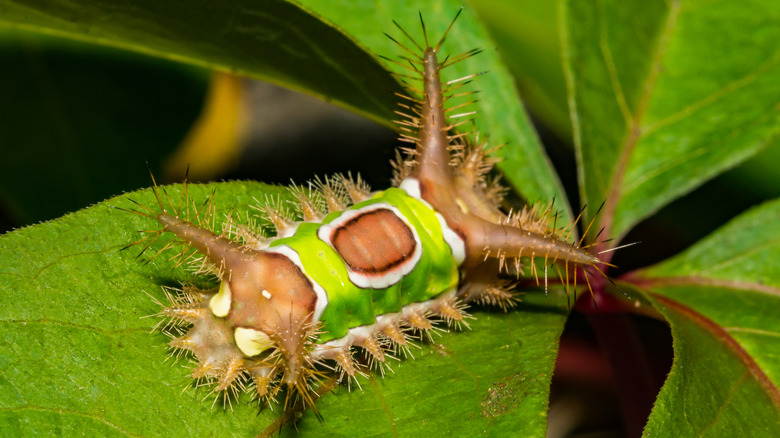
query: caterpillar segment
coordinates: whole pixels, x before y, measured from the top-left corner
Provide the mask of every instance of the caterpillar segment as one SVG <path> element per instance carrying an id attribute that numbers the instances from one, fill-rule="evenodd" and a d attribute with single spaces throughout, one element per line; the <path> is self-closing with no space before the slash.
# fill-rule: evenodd
<path id="1" fill-rule="evenodd" d="M 410 356 L 421 340 L 433 341 L 442 326 L 453 329 L 468 328 L 467 307 L 475 302 L 510 310 L 518 300 L 512 281 L 501 277 L 502 272 L 522 273 L 525 261 L 536 276 L 536 260 L 543 260 L 545 285 L 548 265 L 560 266 L 567 285 L 572 274 L 603 262 L 578 243 L 568 242 L 575 222 L 558 229 L 552 203 L 507 214 L 498 207 L 504 190 L 489 175 L 496 161 L 476 136 L 456 133 L 464 113 L 447 106 L 449 98 L 466 95 L 456 91 L 470 76 L 442 84 L 440 70 L 478 52 L 472 51 L 442 62 L 438 58 L 444 37 L 434 47 L 426 41 L 424 48 L 409 38 L 417 51 L 398 43 L 408 55 L 401 65 L 422 81 L 420 96 L 403 96 L 400 125 L 403 139 L 415 145 L 395 162 L 395 187 L 373 193 L 361 179 L 349 175 L 315 180 L 309 187 L 294 186 L 291 190 L 296 202 L 297 221 L 284 203 L 268 198 L 254 209 L 276 228 L 276 237 L 264 237 L 251 222 L 241 225 L 239 215 L 231 215 L 221 231 L 216 228 L 211 201 L 198 208 L 191 207 L 185 183 L 178 206 L 155 184 L 159 210 L 143 207 L 138 213 L 155 219 L 163 226 L 136 243 L 149 247 L 162 233 L 173 233 L 183 259 L 193 252 L 201 256 L 198 262 L 219 278 L 219 288 L 205 291 L 185 288 L 177 294 L 166 291 L 169 302 L 158 315 L 164 318 L 163 329 L 174 337 L 169 343 L 176 355 L 189 350 L 198 362 L 191 376 L 213 385 L 214 391 L 228 394 L 251 389 L 262 402 L 276 399 L 279 392 L 285 391 L 285 407 L 312 406 L 331 369 L 343 380 L 359 384 L 357 377 L 373 369 L 383 374 L 392 369 L 391 362 Z"/>

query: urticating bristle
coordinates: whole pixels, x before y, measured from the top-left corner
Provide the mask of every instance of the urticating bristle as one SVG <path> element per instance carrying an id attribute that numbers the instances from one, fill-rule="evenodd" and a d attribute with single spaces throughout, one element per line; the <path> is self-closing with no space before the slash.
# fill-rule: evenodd
<path id="1" fill-rule="evenodd" d="M 292 229 L 295 222 L 293 215 L 285 206 L 281 199 L 277 197 L 266 197 L 264 203 L 256 200 L 256 204 L 251 207 L 260 211 L 264 218 L 275 227 L 277 236 L 284 236 Z"/>
<path id="2" fill-rule="evenodd" d="M 220 371 L 215 389 L 216 391 L 220 392 L 232 387 L 236 383 L 238 378 L 245 371 L 245 360 L 241 357 L 231 357 L 225 365 Z"/>
<path id="3" fill-rule="evenodd" d="M 326 177 L 322 178 L 316 177 L 312 184 L 317 190 L 324 201 L 327 212 L 342 211 L 347 207 L 348 201 L 343 179 L 338 177 Z"/>
<path id="4" fill-rule="evenodd" d="M 191 287 L 185 287 L 181 289 L 170 287 L 163 287 L 163 291 L 165 295 L 168 305 L 164 304 L 153 297 L 149 295 L 153 300 L 161 309 L 158 313 L 147 316 L 160 318 L 159 322 L 154 326 L 153 331 L 158 329 L 164 333 L 177 335 L 182 333 L 181 329 L 190 325 L 195 321 L 202 316 L 203 307 L 199 304 L 207 292 Z"/>
<path id="5" fill-rule="evenodd" d="M 227 216 L 222 229 L 223 229 L 222 235 L 232 240 L 242 244 L 250 248 L 258 250 L 267 247 L 269 242 L 255 218 L 250 217 L 248 213 L 239 221 L 238 216 L 231 213 Z"/>
<path id="6" fill-rule="evenodd" d="M 357 370 L 357 365 L 354 360 L 352 356 L 351 348 L 340 349 L 335 355 L 334 358 L 340 368 L 347 376 L 352 377 L 356 376 Z"/>
<path id="7" fill-rule="evenodd" d="M 446 295 L 433 301 L 430 308 L 432 312 L 444 320 L 450 328 L 462 329 L 462 326 L 469 327 L 465 319 L 473 319 L 473 317 L 463 310 L 468 306 L 455 297 L 450 295 Z"/>
<path id="8" fill-rule="evenodd" d="M 519 301 L 519 293 L 513 290 L 512 283 L 513 282 L 497 280 L 497 281 L 481 289 L 475 299 L 476 302 L 483 305 L 496 306 L 500 308 L 505 312 L 515 307 Z"/>
<path id="9" fill-rule="evenodd" d="M 185 350 L 192 351 L 197 347 L 190 337 L 185 335 L 185 336 L 178 337 L 173 339 L 169 342 L 169 346 L 176 350 Z"/>
<path id="10" fill-rule="evenodd" d="M 349 346 L 345 346 L 332 351 L 331 355 L 336 364 L 336 370 L 339 374 L 339 382 L 346 381 L 349 390 L 351 390 L 352 381 L 356 384 L 358 388 L 362 390 L 362 388 L 358 379 L 358 376 L 367 377 L 367 375 L 362 368 L 364 367 L 354 359 L 352 348 Z"/>
<path id="11" fill-rule="evenodd" d="M 386 371 L 394 372 L 387 361 L 388 358 L 396 359 L 392 354 L 392 350 L 398 347 L 390 347 L 391 342 L 387 339 L 383 337 L 378 333 L 375 333 L 365 339 L 359 344 L 368 354 L 368 368 L 379 372 L 383 377 Z"/>
<path id="12" fill-rule="evenodd" d="M 353 204 L 361 202 L 370 198 L 371 194 L 370 186 L 358 175 L 353 179 L 352 175 L 349 171 L 346 176 L 342 174 L 336 176 L 340 179 L 345 192 Z"/>
<path id="13" fill-rule="evenodd" d="M 420 310 L 410 310 L 404 312 L 404 317 L 406 322 L 414 329 L 418 330 L 425 331 L 429 330 L 433 328 L 433 324 L 424 311 Z"/>
<path id="14" fill-rule="evenodd" d="M 406 345 L 407 341 L 406 335 L 404 333 L 397 323 L 389 324 L 382 329 L 382 333 L 389 339 L 394 343 L 402 346 Z"/>
<path id="15" fill-rule="evenodd" d="M 162 312 L 164 316 L 185 321 L 191 324 L 202 318 L 206 309 L 193 307 L 195 305 L 189 305 L 187 306 L 178 306 L 165 308 Z"/>
<path id="16" fill-rule="evenodd" d="M 293 184 L 290 189 L 290 191 L 296 199 L 297 203 L 292 204 L 300 214 L 305 222 L 320 222 L 324 216 L 325 209 L 323 200 L 320 192 L 312 188 L 306 188 Z"/>
<path id="17" fill-rule="evenodd" d="M 429 308 L 420 308 L 420 307 L 409 309 L 408 308 L 403 311 L 403 316 L 406 324 L 413 330 L 419 334 L 419 339 L 422 340 L 426 339 L 428 342 L 435 343 L 433 336 L 434 334 L 441 335 L 441 329 L 436 326 L 431 318 L 433 315 Z"/>
<path id="18" fill-rule="evenodd" d="M 259 366 L 248 370 L 252 378 L 257 396 L 259 400 L 268 400 L 274 398 L 278 390 L 278 380 L 279 368 L 274 366 Z"/>
<path id="19" fill-rule="evenodd" d="M 473 185 L 483 184 L 486 176 L 500 160 L 500 158 L 490 157 L 499 147 L 487 148 L 483 145 L 467 141 L 463 144 L 456 144 L 453 146 L 456 153 L 453 156 L 452 165 L 458 169 L 459 173 L 469 180 Z M 480 141 L 476 137 L 474 141 Z"/>
<path id="20" fill-rule="evenodd" d="M 214 371 L 216 367 L 215 363 L 210 361 L 200 361 L 197 365 L 191 372 L 191 376 L 195 379 L 199 379 L 205 377 L 209 377 L 214 375 Z M 186 345 L 191 346 L 190 350 L 194 349 L 196 345 L 191 339 L 187 338 Z"/>
<path id="21" fill-rule="evenodd" d="M 408 177 L 409 177 L 414 167 L 414 162 L 408 160 L 403 156 L 399 150 L 396 150 L 394 159 L 391 163 L 393 170 L 392 186 L 396 187 L 400 186 L 401 182 Z"/>
<path id="22" fill-rule="evenodd" d="M 497 207 L 501 205 L 509 192 L 509 188 L 501 184 L 499 176 L 493 177 L 487 174 L 482 185 L 482 191 L 485 198 L 489 203 Z"/>
<path id="23" fill-rule="evenodd" d="M 569 226 L 559 229 L 557 226 L 558 212 L 554 210 L 554 200 L 549 203 L 538 203 L 531 206 L 526 206 L 515 213 L 510 212 L 504 222 L 509 225 L 521 228 L 524 230 L 559 239 L 565 240 L 570 230 Z"/>
<path id="24" fill-rule="evenodd" d="M 375 361 L 381 362 L 385 362 L 384 348 L 380 343 L 376 335 L 372 335 L 365 338 L 361 344 L 359 345 L 367 351 Z"/>
<path id="25" fill-rule="evenodd" d="M 158 209 L 151 208 L 130 199 L 139 209 L 131 209 L 117 208 L 131 213 L 161 221 L 165 218 L 174 218 L 189 222 L 199 228 L 214 232 L 217 228 L 214 199 L 214 192 L 200 205 L 194 203 L 189 196 L 189 184 L 186 179 L 179 190 L 178 200 L 173 200 L 177 198 L 168 194 L 170 188 L 157 186 L 153 174 L 152 179 L 154 184 L 152 189 L 158 204 Z M 170 231 L 165 227 L 152 230 L 142 231 L 144 237 L 128 245 L 124 249 L 134 246 L 141 246 L 139 257 L 155 244 L 156 251 L 146 262 L 150 262 L 164 253 L 169 254 L 168 259 L 175 262 L 176 266 L 186 266 L 204 263 L 203 256 L 193 249 L 191 243 L 179 238 L 170 238 L 166 232 Z"/>

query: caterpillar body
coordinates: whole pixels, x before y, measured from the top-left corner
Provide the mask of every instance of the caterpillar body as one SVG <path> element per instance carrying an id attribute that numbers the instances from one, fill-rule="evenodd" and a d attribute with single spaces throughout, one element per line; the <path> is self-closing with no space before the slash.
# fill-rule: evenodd
<path id="1" fill-rule="evenodd" d="M 330 370 L 349 381 L 373 368 L 384 374 L 390 356 L 407 356 L 414 337 L 423 337 L 441 323 L 457 327 L 467 324 L 466 308 L 473 303 L 496 305 L 505 310 L 513 306 L 517 297 L 502 273 L 522 274 L 521 260 L 536 275 L 536 261 L 543 261 L 547 283 L 547 265 L 556 265 L 567 285 L 570 277 L 604 263 L 586 247 L 567 241 L 575 222 L 556 229 L 552 205 L 506 214 L 498 207 L 503 190 L 487 177 L 495 161 L 474 137 L 454 132 L 457 123 L 446 104 L 454 89 L 474 75 L 441 84 L 440 70 L 477 52 L 470 52 L 443 62 L 437 59 L 444 37 L 435 45 L 419 46 L 407 35 L 421 53 L 403 64 L 422 79 L 421 97 L 405 97 L 401 139 L 414 144 L 395 164 L 395 187 L 372 193 L 361 180 L 341 175 L 315 182 L 316 190 L 292 189 L 302 221 L 294 221 L 282 206 L 271 202 L 256 207 L 276 227 L 276 236 L 267 239 L 230 218 L 221 231 L 210 225 L 208 208 L 192 219 L 185 208 L 167 202 L 155 184 L 159 210 L 143 206 L 134 212 L 157 220 L 162 226 L 138 242 L 148 246 L 163 233 L 173 234 L 176 243 L 199 254 L 204 268 L 217 276 L 221 285 L 212 291 L 186 287 L 176 293 L 166 290 L 170 303 L 162 309 L 165 330 L 175 335 L 170 344 L 175 350 L 192 352 L 198 363 L 191 376 L 213 382 L 215 391 L 229 394 L 249 387 L 265 402 L 285 392 L 285 409 L 295 405 L 314 407 L 315 391 Z M 366 360 L 355 359 L 358 350 Z"/>

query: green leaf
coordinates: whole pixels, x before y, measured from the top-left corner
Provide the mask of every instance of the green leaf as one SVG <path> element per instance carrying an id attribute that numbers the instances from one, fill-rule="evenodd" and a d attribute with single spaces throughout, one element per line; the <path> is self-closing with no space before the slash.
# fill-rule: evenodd
<path id="1" fill-rule="evenodd" d="M 392 93 L 400 88 L 376 60 L 335 29 L 321 22 L 290 2 L 275 0 L 238 4 L 204 1 L 184 5 L 178 2 L 165 1 L 136 3 L 117 1 L 100 2 L 85 0 L 71 2 L 25 1 L 2 0 L 0 4 L 0 23 L 8 25 L 122 48 L 268 81 L 319 96 L 384 123 L 390 119 L 395 99 Z"/>
<path id="2" fill-rule="evenodd" d="M 775 291 L 780 290 L 780 224 L 780 200 L 775 200 L 754 208 L 739 216 L 684 252 L 659 264 L 640 271 L 642 277 L 672 279 L 678 277 L 686 281 L 700 281 L 704 283 L 718 285 L 733 285 L 740 288 L 762 291 L 771 295 Z"/>
<path id="3" fill-rule="evenodd" d="M 145 190 L 110 200 L 60 219 L 0 236 L 0 293 L 5 304 L 0 311 L 4 341 L 0 347 L 0 436 L 93 434 L 147 436 L 256 435 L 268 427 L 271 432 L 280 411 L 258 410 L 245 395 L 225 413 L 220 403 L 212 409 L 213 396 L 204 388 L 182 390 L 191 384 L 187 360 L 167 361 L 167 336 L 151 331 L 158 320 L 146 317 L 160 311 L 154 300 L 164 300 L 161 287 L 194 280 L 192 275 L 161 256 L 144 263 L 160 244 L 138 259 L 138 246 L 120 252 L 121 247 L 140 238 L 139 230 L 158 228 L 153 220 L 108 207 L 133 208 L 130 198 L 144 205 L 155 205 L 151 191 Z M 507 314 L 478 310 L 465 333 L 443 333 L 435 346 L 427 343 L 413 353 L 417 359 L 403 360 L 394 366 L 395 373 L 358 380 L 363 389 L 349 392 L 343 386 L 319 400 L 318 407 L 325 420 L 321 424 L 312 412 L 305 412 L 297 428 L 311 436 L 351 436 L 378 435 L 419 436 L 444 433 L 473 436 L 522 431 L 529 436 L 544 435 L 549 387 L 557 349 L 557 341 L 567 314 L 564 296 L 552 293 L 546 298 L 540 294 L 526 295 L 518 310 Z M 215 190 L 219 214 L 232 211 L 243 213 L 258 199 L 279 194 L 281 189 L 256 183 L 236 182 L 189 186 L 192 200 L 204 200 Z M 167 188 L 172 199 L 178 199 L 178 188 Z M 283 433 L 298 436 L 290 427 Z"/>
<path id="4" fill-rule="evenodd" d="M 567 93 L 560 56 L 560 36 L 557 25 L 559 2 L 514 2 L 503 0 L 481 0 L 471 4 L 488 27 L 498 46 L 499 54 L 510 69 L 517 82 L 522 99 L 529 110 L 554 132 L 560 140 L 571 143 L 571 123 L 568 112 Z"/>
<path id="5" fill-rule="evenodd" d="M 591 217 L 602 200 L 606 200 L 602 221 L 611 237 L 621 237 L 634 225 L 674 199 L 690 191 L 712 177 L 744 160 L 775 140 L 780 130 L 780 113 L 776 104 L 780 99 L 780 52 L 776 43 L 780 38 L 780 4 L 771 0 L 755 0 L 745 3 L 694 1 L 679 2 L 609 1 L 567 2 L 563 8 L 563 50 L 580 171 L 582 198 L 588 202 Z"/>
<path id="6" fill-rule="evenodd" d="M 736 344 L 725 330 L 689 307 L 659 296 L 655 301 L 657 307 L 670 323 L 674 340 L 675 359 L 670 373 L 657 399 L 644 431 L 644 436 L 774 436 L 780 425 L 780 393 L 750 356 Z"/>
<path id="7" fill-rule="evenodd" d="M 675 341 L 675 361 L 669 377 L 657 401 L 646 432 L 662 430 L 664 435 L 700 435 L 707 431 L 722 435 L 744 435 L 744 419 L 748 409 L 752 432 L 777 429 L 780 410 L 780 320 L 777 316 L 780 298 L 780 199 L 755 208 L 741 215 L 686 251 L 655 266 L 628 275 L 623 279 L 649 291 L 652 300 L 670 323 Z"/>
<path id="8" fill-rule="evenodd" d="M 376 57 L 382 55 L 397 59 L 402 50 L 382 34 L 387 31 L 405 44 L 412 46 L 392 24 L 392 18 L 422 42 L 417 9 L 425 19 L 431 41 L 438 40 L 462 5 L 454 0 L 431 2 L 422 9 L 414 2 L 382 1 L 302 2 L 316 17 L 290 2 L 268 0 L 238 5 L 206 1 L 183 8 L 179 3 L 161 2 L 127 5 L 123 2 L 93 2 L 85 0 L 57 4 L 0 0 L 0 23 L 119 47 L 266 80 L 320 97 L 386 124 L 396 117 L 398 83 L 384 69 Z M 500 165 L 505 177 L 522 196 L 532 202 L 558 199 L 566 217 L 570 217 L 565 194 L 517 96 L 513 80 L 500 60 L 486 31 L 473 14 L 467 10 L 449 34 L 443 51 L 454 56 L 475 48 L 483 48 L 486 52 L 461 62 L 444 72 L 451 79 L 486 71 L 471 88 L 480 90 L 484 98 L 476 104 L 478 131 L 493 145 L 509 143 L 500 153 L 505 159 Z"/>
<path id="9" fill-rule="evenodd" d="M 776 342 L 780 334 L 780 318 L 776 318 L 776 310 L 780 303 L 780 200 L 776 200 L 750 210 L 736 218 L 703 240 L 679 255 L 652 267 L 638 271 L 628 277 L 635 283 L 675 300 L 696 310 L 722 327 L 753 356 L 776 385 L 780 384 L 780 343 Z"/>

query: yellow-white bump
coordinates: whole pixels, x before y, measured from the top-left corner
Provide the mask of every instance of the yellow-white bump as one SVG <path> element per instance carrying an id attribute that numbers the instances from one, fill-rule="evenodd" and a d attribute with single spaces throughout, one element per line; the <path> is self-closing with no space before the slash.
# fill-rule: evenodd
<path id="1" fill-rule="evenodd" d="M 210 299 L 209 306 L 213 314 L 218 317 L 224 317 L 228 315 L 231 305 L 232 293 L 228 281 L 223 281 L 220 286 L 219 292 Z"/>
<path id="2" fill-rule="evenodd" d="M 260 331 L 247 328 L 237 327 L 234 332 L 234 337 L 236 344 L 243 354 L 249 357 L 255 356 L 272 347 L 273 343 L 268 335 Z"/>

